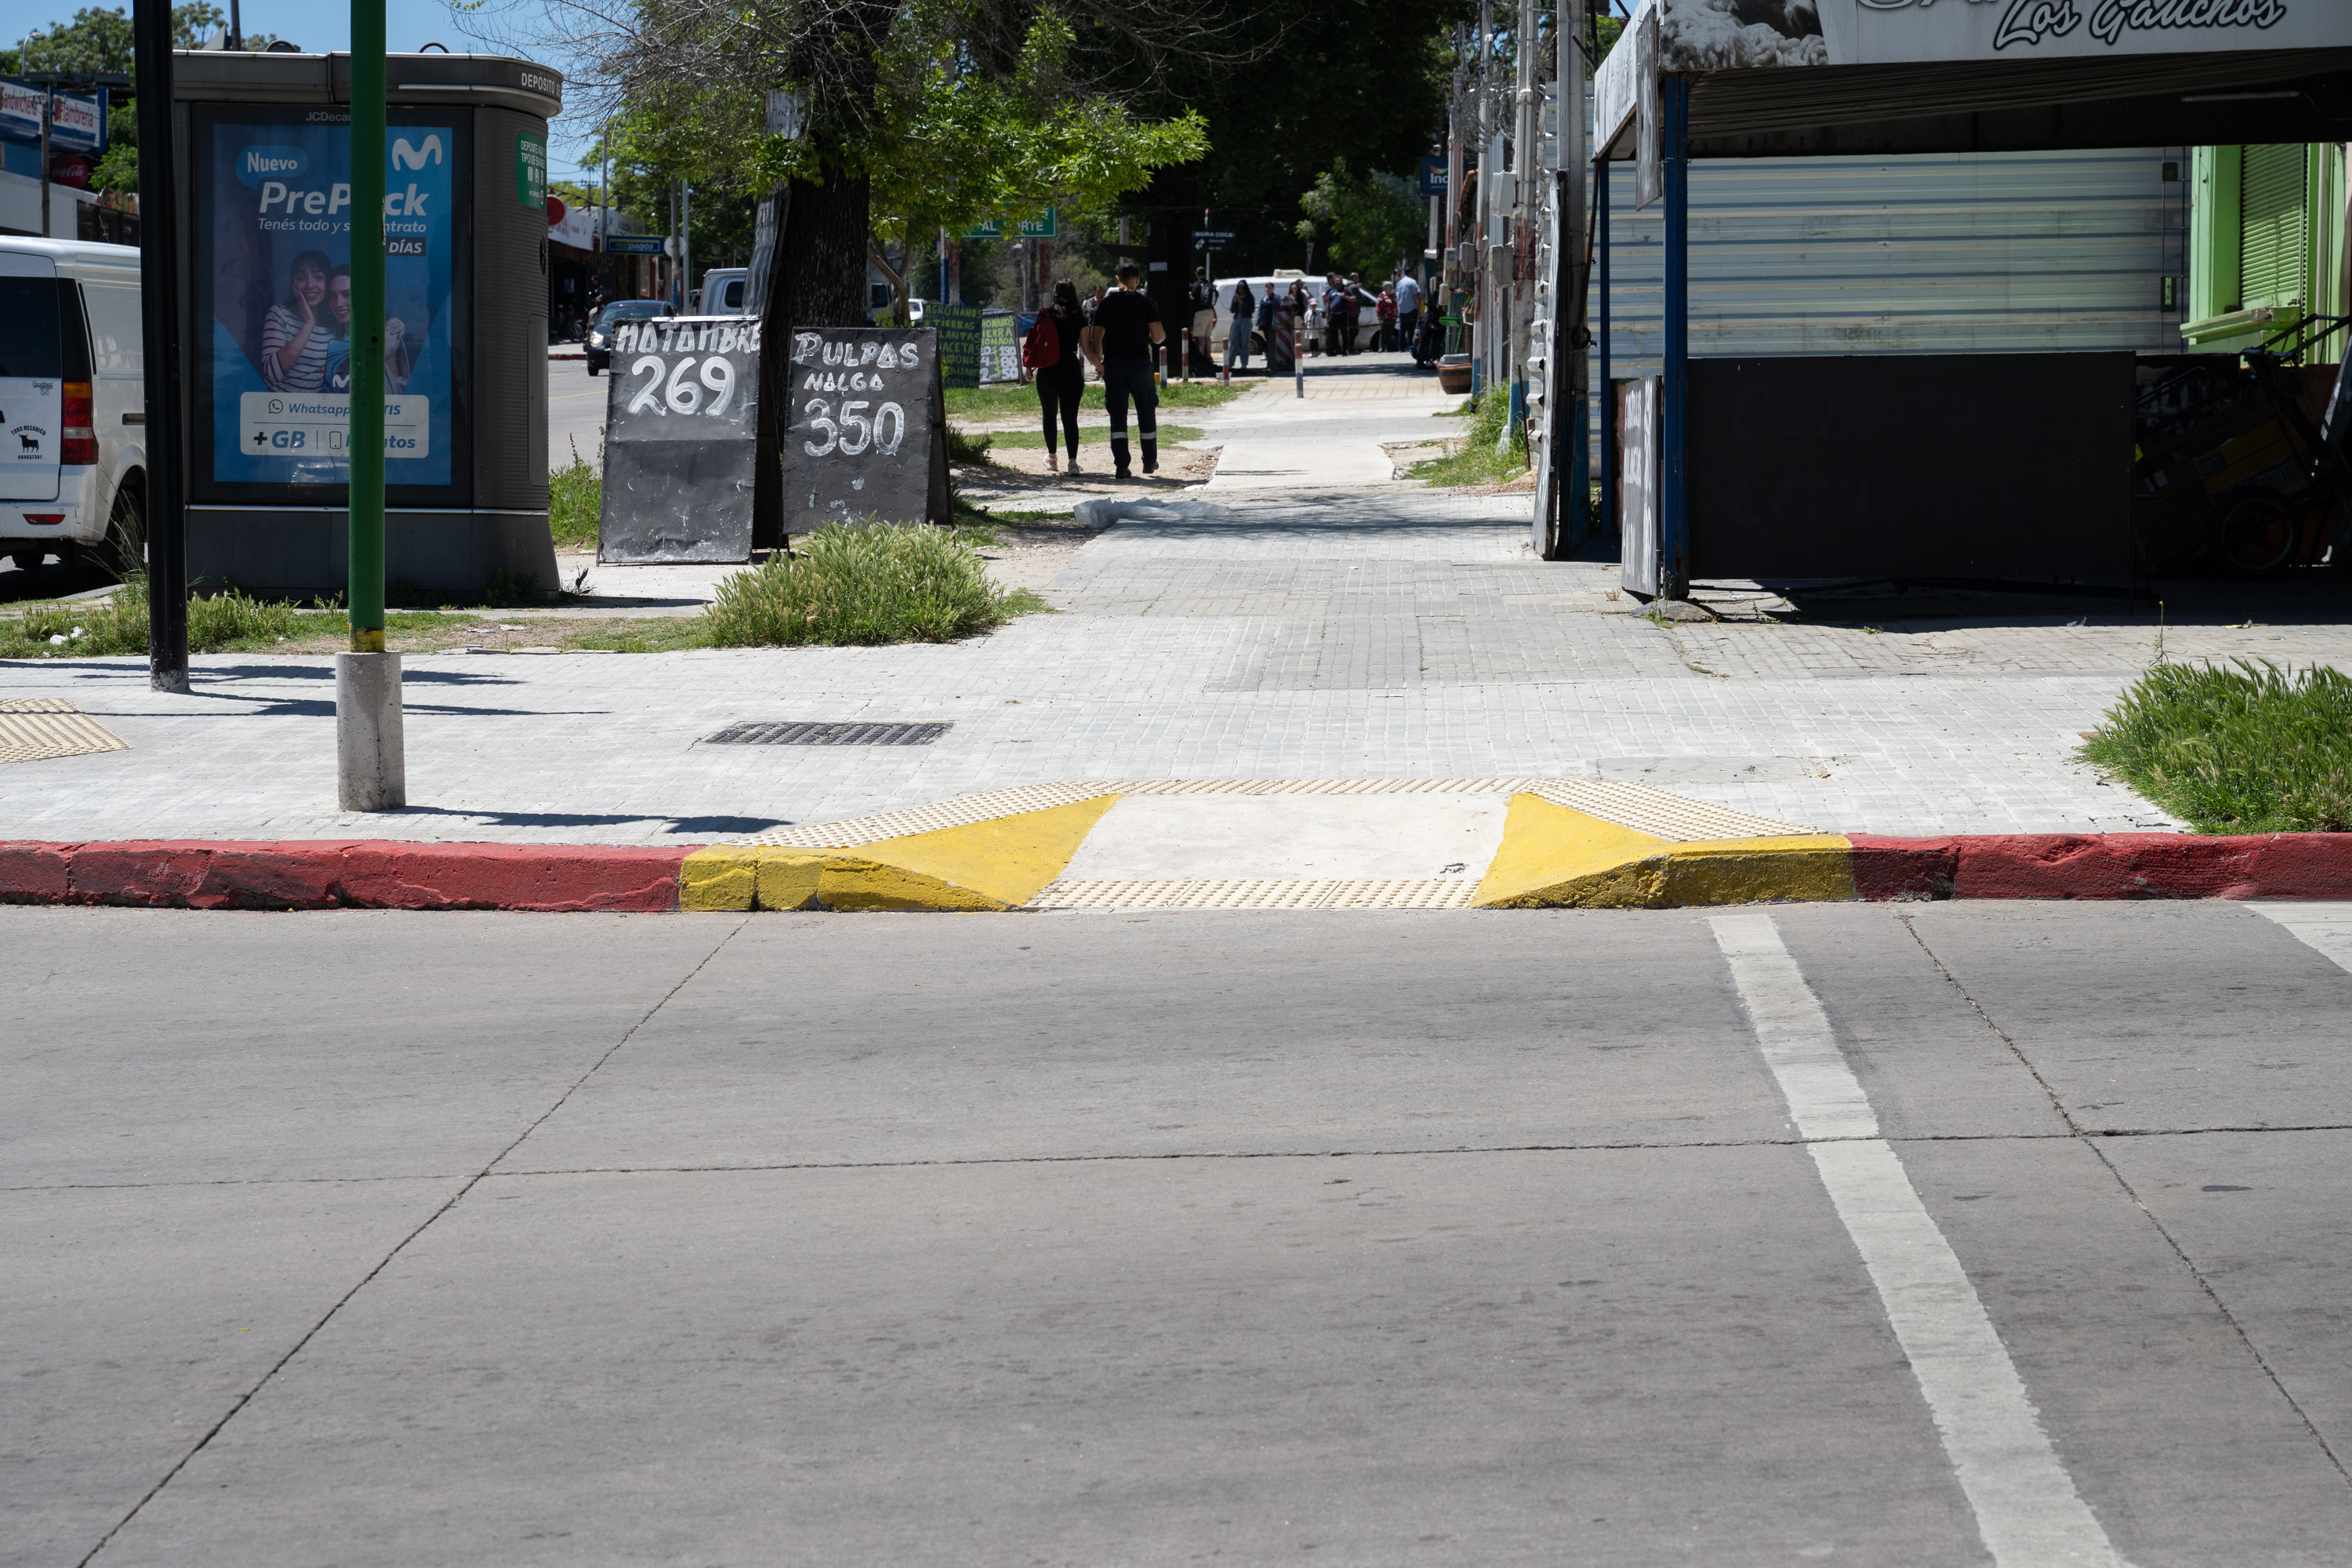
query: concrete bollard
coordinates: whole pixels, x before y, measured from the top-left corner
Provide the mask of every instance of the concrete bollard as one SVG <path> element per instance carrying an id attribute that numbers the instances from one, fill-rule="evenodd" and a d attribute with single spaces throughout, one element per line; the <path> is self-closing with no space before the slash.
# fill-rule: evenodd
<path id="1" fill-rule="evenodd" d="M 395 810 L 406 807 L 400 654 L 388 652 L 362 653 L 339 652 L 335 662 L 339 800 L 341 810 L 365 812 Z"/>

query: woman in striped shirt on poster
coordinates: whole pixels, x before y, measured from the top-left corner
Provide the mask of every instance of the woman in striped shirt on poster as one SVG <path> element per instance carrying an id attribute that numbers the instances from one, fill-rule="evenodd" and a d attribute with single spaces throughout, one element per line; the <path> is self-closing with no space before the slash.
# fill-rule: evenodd
<path id="1" fill-rule="evenodd" d="M 276 392 L 318 392 L 324 384 L 331 330 L 324 308 L 331 263 L 324 252 L 313 249 L 298 253 L 289 269 L 289 290 L 281 302 L 272 306 L 264 318 L 260 369 L 266 387 Z"/>

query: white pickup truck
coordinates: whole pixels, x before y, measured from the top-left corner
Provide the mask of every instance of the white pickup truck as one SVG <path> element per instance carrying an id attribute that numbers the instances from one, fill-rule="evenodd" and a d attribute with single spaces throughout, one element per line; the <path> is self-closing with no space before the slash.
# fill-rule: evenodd
<path id="1" fill-rule="evenodd" d="M 88 552 L 113 573 L 134 571 L 144 563 L 144 389 L 139 252 L 134 247 L 0 236 L 0 552 L 23 569 L 40 565 L 47 556 L 67 563 Z"/>

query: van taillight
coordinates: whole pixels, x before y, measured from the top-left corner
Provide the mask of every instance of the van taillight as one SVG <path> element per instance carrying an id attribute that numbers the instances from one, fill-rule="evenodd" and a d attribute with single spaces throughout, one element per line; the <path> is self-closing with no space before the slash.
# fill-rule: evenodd
<path id="1" fill-rule="evenodd" d="M 63 434 L 61 461 L 65 466 L 95 466 L 99 460 L 97 441 L 95 436 L 91 383 L 87 382 L 66 382 L 63 390 Z"/>

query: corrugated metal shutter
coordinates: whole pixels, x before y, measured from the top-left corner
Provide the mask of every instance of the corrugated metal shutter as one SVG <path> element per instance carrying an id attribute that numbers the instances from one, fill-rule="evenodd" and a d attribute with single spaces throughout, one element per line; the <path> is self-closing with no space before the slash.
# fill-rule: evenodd
<path id="1" fill-rule="evenodd" d="M 2306 147 L 2299 144 L 2247 146 L 2242 149 L 2241 206 L 2241 272 L 2242 306 L 2248 309 L 2303 302 L 2308 241 L 2306 191 Z"/>
<path id="2" fill-rule="evenodd" d="M 1691 171 L 1689 352 L 1696 356 L 2102 351 L 2181 352 L 2177 319 L 2163 310 L 2161 279 L 2185 271 L 2183 186 L 2161 181 L 2162 163 L 2186 161 L 2183 148 L 2146 148 L 2051 153 L 1698 161 Z M 1621 378 L 1657 373 L 1663 280 L 1662 205 L 1633 213 L 1631 163 L 1611 163 L 1614 350 L 1611 374 Z"/>

